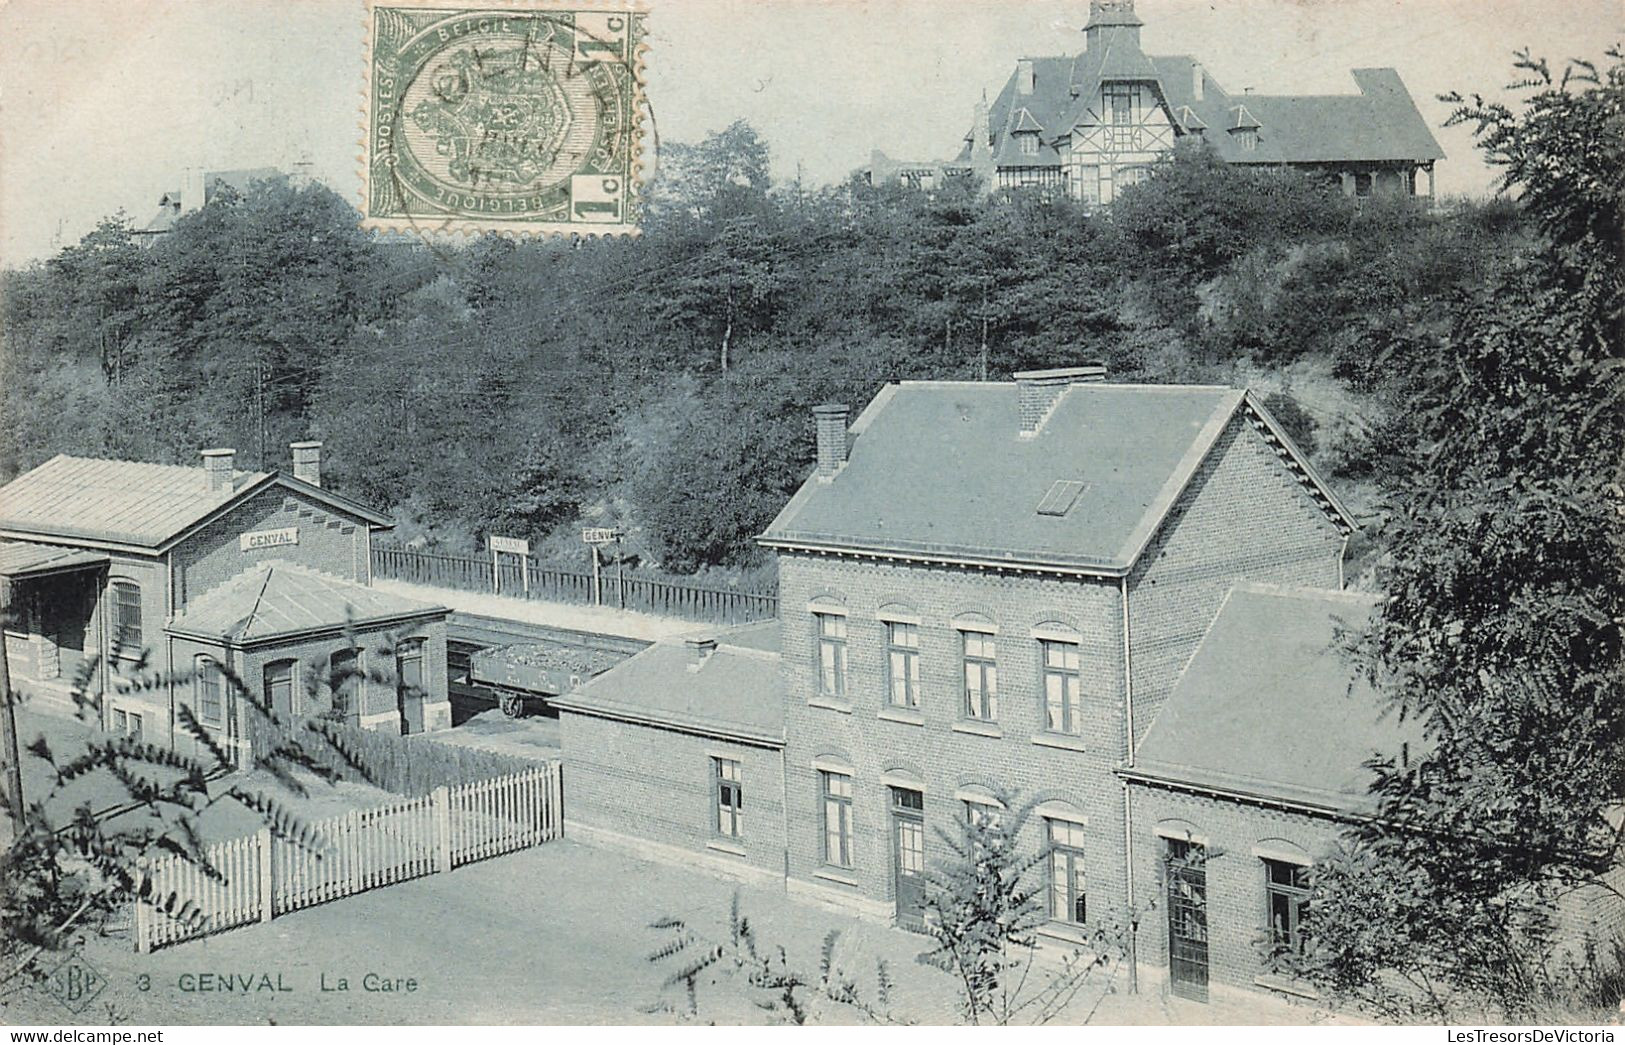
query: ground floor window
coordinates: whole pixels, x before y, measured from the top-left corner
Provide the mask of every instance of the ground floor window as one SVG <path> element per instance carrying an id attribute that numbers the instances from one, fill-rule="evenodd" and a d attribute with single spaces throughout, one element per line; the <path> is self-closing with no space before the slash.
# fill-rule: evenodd
<path id="1" fill-rule="evenodd" d="M 1058 921 L 1081 924 L 1087 920 L 1086 898 L 1087 894 L 1084 858 L 1084 826 L 1073 822 L 1052 819 L 1045 821 L 1050 852 L 1050 916 Z"/>
<path id="2" fill-rule="evenodd" d="M 361 650 L 356 648 L 336 650 L 329 658 L 331 692 L 333 713 L 341 718 L 360 712 L 364 690 L 364 680 L 361 663 Z"/>
<path id="3" fill-rule="evenodd" d="M 827 771 L 820 771 L 824 836 L 824 859 L 826 863 L 840 867 L 849 868 L 853 866 L 852 835 L 852 779 L 850 775 Z"/>
<path id="4" fill-rule="evenodd" d="M 722 837 L 736 839 L 742 836 L 742 788 L 741 769 L 739 761 L 717 757 L 712 759 L 712 772 L 717 798 L 716 832 Z"/>
<path id="5" fill-rule="evenodd" d="M 1264 859 L 1266 903 L 1269 922 L 1269 935 L 1273 957 L 1285 954 L 1302 954 L 1304 945 L 1303 926 L 1309 910 L 1308 867 L 1280 860 Z"/>
<path id="6" fill-rule="evenodd" d="M 128 735 L 138 739 L 142 736 L 142 717 L 139 713 L 127 712 L 122 709 L 114 709 L 112 715 L 112 725 L 115 732 Z"/>
<path id="7" fill-rule="evenodd" d="M 195 662 L 194 692 L 195 704 L 194 710 L 199 720 L 204 724 L 217 727 L 224 727 L 223 681 L 219 664 L 207 656 L 199 656 Z"/>
<path id="8" fill-rule="evenodd" d="M 263 673 L 263 696 L 266 707 L 280 717 L 291 718 L 294 713 L 294 682 L 295 662 L 291 660 L 280 660 L 267 665 Z"/>

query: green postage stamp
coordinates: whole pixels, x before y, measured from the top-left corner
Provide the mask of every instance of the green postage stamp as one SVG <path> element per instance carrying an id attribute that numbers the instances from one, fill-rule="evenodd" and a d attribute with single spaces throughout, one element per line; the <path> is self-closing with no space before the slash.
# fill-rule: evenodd
<path id="1" fill-rule="evenodd" d="M 364 169 L 364 226 L 416 231 L 611 234 L 636 232 L 639 209 L 640 130 L 644 103 L 640 61 L 644 35 L 643 15 L 637 7 L 599 2 L 482 4 L 480 0 L 444 6 L 369 0 Z"/>

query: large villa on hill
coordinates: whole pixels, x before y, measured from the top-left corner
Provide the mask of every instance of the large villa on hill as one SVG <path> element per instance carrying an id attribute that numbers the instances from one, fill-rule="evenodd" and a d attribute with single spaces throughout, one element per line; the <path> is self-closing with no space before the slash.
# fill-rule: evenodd
<path id="1" fill-rule="evenodd" d="M 1151 167 L 1182 141 L 1202 141 L 1227 164 L 1304 169 L 1335 179 L 1347 195 L 1434 195 L 1433 164 L 1444 155 L 1395 69 L 1352 69 L 1357 94 L 1311 95 L 1232 94 L 1219 84 L 1198 59 L 1188 55 L 1149 55 L 1143 52 L 1134 0 L 1091 0 L 1083 52 L 1073 55 L 1022 58 L 991 105 L 984 99 L 975 106 L 973 123 L 956 158 L 948 162 L 900 163 L 877 151 L 861 174 L 870 184 L 901 183 L 924 189 L 938 188 L 953 178 L 975 178 L 993 191 L 1035 187 L 1058 189 L 1088 204 L 1109 204 L 1118 192 L 1147 178 Z"/>

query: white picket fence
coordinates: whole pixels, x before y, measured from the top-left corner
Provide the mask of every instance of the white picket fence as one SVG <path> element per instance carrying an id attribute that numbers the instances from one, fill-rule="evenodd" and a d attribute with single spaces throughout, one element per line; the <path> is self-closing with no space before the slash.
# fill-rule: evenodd
<path id="1" fill-rule="evenodd" d="M 274 917 L 350 895 L 423 876 L 546 842 L 562 835 L 562 773 L 558 762 L 537 768 L 456 787 L 440 787 L 428 795 L 385 806 L 353 810 L 309 825 L 308 845 L 281 838 L 264 829 L 253 835 L 215 844 L 205 849 L 207 867 L 179 856 L 164 856 L 146 865 L 150 902 L 135 903 L 135 946 L 142 951 Z"/>

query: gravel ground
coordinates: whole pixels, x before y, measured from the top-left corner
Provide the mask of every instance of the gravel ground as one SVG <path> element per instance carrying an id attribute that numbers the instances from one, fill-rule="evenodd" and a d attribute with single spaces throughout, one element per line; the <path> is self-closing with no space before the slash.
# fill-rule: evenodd
<path id="1" fill-rule="evenodd" d="M 148 955 L 134 954 L 126 938 L 88 940 L 80 953 L 108 985 L 80 1020 L 101 1022 L 112 1016 L 133 1024 L 666 1023 L 677 1017 L 657 1009 L 664 972 L 646 957 L 670 936 L 647 927 L 658 917 L 675 914 L 708 933 L 721 933 L 735 887 L 727 881 L 565 841 L 368 893 Z M 820 942 L 830 929 L 843 930 L 843 964 L 868 990 L 876 957 L 885 958 L 895 981 L 894 1011 L 923 1024 L 955 1021 L 953 982 L 943 973 L 914 963 L 923 938 L 786 899 L 779 888 L 740 887 L 742 908 L 765 944 L 786 946 L 792 966 L 816 974 Z M 1271 1003 L 1197 1005 L 1146 995 L 1111 994 L 1093 1015 L 1094 1024 L 1231 1023 L 1307 1023 L 1316 1017 L 1312 1010 Z M 760 1022 L 763 1016 L 741 992 L 726 984 L 701 990 L 702 1020 Z M 53 999 L 29 989 L 0 1000 L 0 1022 L 56 1023 L 69 1018 Z M 1100 993 L 1082 997 L 1062 1022 L 1080 1022 Z M 850 1022 L 851 1013 L 838 1009 L 821 1014 L 830 1022 Z"/>

